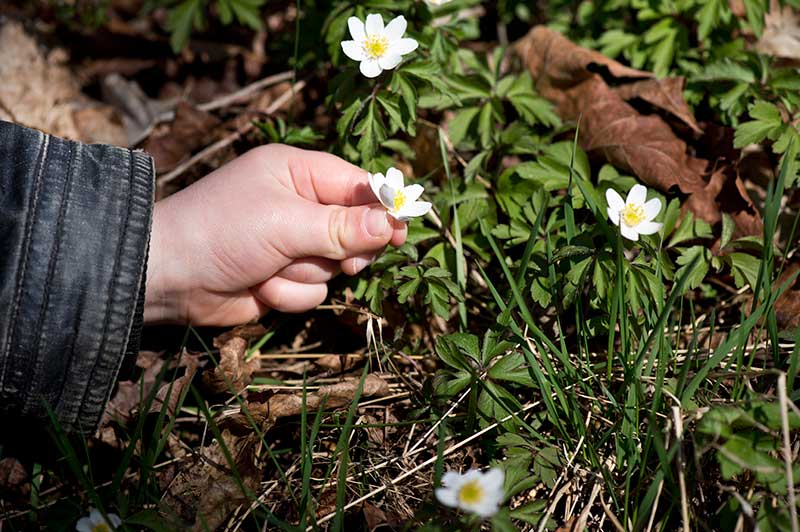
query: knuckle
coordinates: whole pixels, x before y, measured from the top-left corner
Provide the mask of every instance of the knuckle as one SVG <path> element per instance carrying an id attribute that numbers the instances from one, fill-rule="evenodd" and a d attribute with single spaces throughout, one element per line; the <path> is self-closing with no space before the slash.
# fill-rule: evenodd
<path id="1" fill-rule="evenodd" d="M 333 258 L 344 258 L 347 239 L 348 215 L 348 210 L 342 207 L 334 208 L 329 218 L 328 231 L 328 236 L 330 241 Z"/>

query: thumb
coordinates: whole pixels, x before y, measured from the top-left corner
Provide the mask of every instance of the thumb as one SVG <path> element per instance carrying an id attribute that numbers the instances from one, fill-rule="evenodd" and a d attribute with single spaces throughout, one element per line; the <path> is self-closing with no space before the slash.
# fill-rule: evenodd
<path id="1" fill-rule="evenodd" d="M 334 205 L 317 205 L 312 209 L 304 223 L 296 224 L 291 232 L 301 231 L 305 234 L 294 234 L 290 247 L 293 258 L 315 256 L 338 260 L 377 251 L 386 246 L 393 237 L 394 228 L 384 207 L 378 204 L 349 207 Z"/>

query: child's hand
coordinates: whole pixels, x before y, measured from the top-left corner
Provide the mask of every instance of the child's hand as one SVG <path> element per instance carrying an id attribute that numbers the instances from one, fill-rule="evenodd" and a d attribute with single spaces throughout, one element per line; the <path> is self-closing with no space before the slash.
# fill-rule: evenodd
<path id="1" fill-rule="evenodd" d="M 387 244 L 402 245 L 406 236 L 405 224 L 394 221 L 377 201 L 369 187 L 366 172 L 330 154 L 302 150 L 280 145 L 272 145 L 254 149 L 185 189 L 155 204 L 147 278 L 145 309 L 145 322 L 179 322 L 197 325 L 232 325 L 246 322 L 264 314 L 268 308 L 289 312 L 297 312 L 313 308 L 324 300 L 327 294 L 326 282 L 340 271 L 353 275 L 368 265 Z"/>

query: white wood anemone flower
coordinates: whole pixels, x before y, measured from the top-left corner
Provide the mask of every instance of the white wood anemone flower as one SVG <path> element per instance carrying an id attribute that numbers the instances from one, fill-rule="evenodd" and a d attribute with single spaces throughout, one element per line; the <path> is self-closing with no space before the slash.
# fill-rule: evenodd
<path id="1" fill-rule="evenodd" d="M 407 221 L 412 218 L 425 215 L 430 211 L 432 204 L 426 201 L 417 201 L 425 190 L 420 184 L 414 184 L 404 187 L 404 178 L 402 172 L 392 166 L 386 171 L 386 175 L 379 173 L 368 175 L 370 187 L 375 195 L 391 216 L 400 221 Z"/>
<path id="2" fill-rule="evenodd" d="M 122 523 L 121 519 L 118 515 L 111 513 L 107 513 L 110 523 L 105 519 L 100 511 L 95 508 L 90 508 L 90 516 L 79 519 L 76 525 L 75 530 L 79 532 L 110 532 L 118 529 Z"/>
<path id="3" fill-rule="evenodd" d="M 630 190 L 625 201 L 616 190 L 610 188 L 606 190 L 606 198 L 608 205 L 607 213 L 611 221 L 618 226 L 623 237 L 633 241 L 638 241 L 640 235 L 648 235 L 658 233 L 664 224 L 653 221 L 661 209 L 661 202 L 657 197 L 647 201 L 647 188 L 636 183 Z"/>
<path id="4" fill-rule="evenodd" d="M 366 18 L 366 24 L 356 17 L 349 17 L 348 25 L 352 40 L 342 41 L 341 45 L 344 53 L 351 59 L 360 62 L 360 72 L 368 78 L 374 78 L 380 75 L 383 70 L 393 69 L 399 65 L 403 56 L 412 52 L 417 49 L 418 43 L 415 39 L 403 37 L 407 27 L 407 22 L 403 16 L 399 16 L 390 21 L 385 27 L 381 14 L 369 14 Z"/>
<path id="5" fill-rule="evenodd" d="M 453 471 L 446 472 L 442 477 L 442 487 L 435 489 L 435 495 L 441 504 L 476 514 L 484 518 L 493 516 L 498 510 L 505 497 L 503 488 L 504 480 L 504 471 L 499 468 L 493 468 L 484 473 L 476 469 L 470 470 L 463 474 Z"/>

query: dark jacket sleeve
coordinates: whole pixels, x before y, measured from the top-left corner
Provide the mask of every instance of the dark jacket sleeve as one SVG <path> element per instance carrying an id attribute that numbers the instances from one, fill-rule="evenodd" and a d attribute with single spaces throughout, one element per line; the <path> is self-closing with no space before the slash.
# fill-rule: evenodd
<path id="1" fill-rule="evenodd" d="M 123 361 L 137 350 L 142 321 L 145 275 L 154 193 L 154 171 L 152 159 L 143 153 L 105 145 L 85 145 L 51 136 L 0 120 L 0 416 L 16 418 L 47 417 L 48 405 L 64 429 L 92 431 L 99 421 Z"/>

